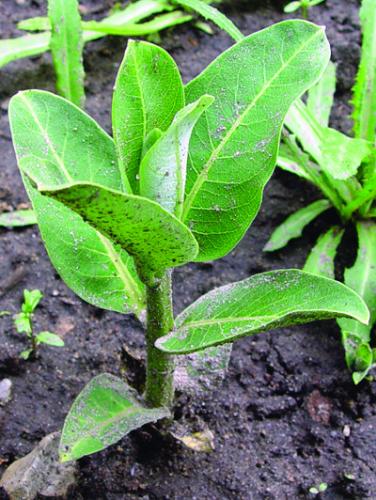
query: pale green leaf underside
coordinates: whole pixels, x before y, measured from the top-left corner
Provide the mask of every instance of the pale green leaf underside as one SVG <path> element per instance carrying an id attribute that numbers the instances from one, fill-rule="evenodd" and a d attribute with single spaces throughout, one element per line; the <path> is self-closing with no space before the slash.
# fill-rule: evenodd
<path id="1" fill-rule="evenodd" d="M 170 411 L 165 408 L 148 408 L 141 403 L 134 392 L 124 381 L 110 374 L 101 374 L 90 381 L 75 400 L 66 419 L 62 433 L 59 451 L 60 457 L 63 462 L 74 460 L 101 450 L 115 443 L 130 432 L 146 424 L 170 416 Z"/>
<path id="2" fill-rule="evenodd" d="M 369 342 L 371 329 L 376 319 L 376 224 L 373 222 L 357 222 L 357 229 L 359 244 L 357 258 L 353 267 L 346 269 L 344 276 L 344 282 L 361 296 L 367 304 L 371 314 L 371 320 L 367 326 L 356 321 L 344 319 L 338 320 L 340 326 L 345 339 L 350 337 L 355 343 L 365 343 Z"/>
<path id="3" fill-rule="evenodd" d="M 156 342 L 157 347 L 165 352 L 181 354 L 197 351 L 212 346 L 231 342 L 244 336 L 289 325 L 304 323 L 315 320 L 346 316 L 353 317 L 365 323 L 369 320 L 369 312 L 363 300 L 352 290 L 338 282 L 296 270 L 283 270 L 258 274 L 240 282 L 228 285 L 214 290 L 205 295 L 185 310 L 176 320 L 176 330 Z"/>
<path id="4" fill-rule="evenodd" d="M 316 118 L 321 125 L 326 127 L 329 123 L 330 114 L 333 103 L 333 100 L 336 87 L 336 65 L 330 61 L 321 79 L 308 91 L 307 106 L 309 110 Z"/>
<path id="5" fill-rule="evenodd" d="M 215 102 L 198 121 L 191 138 L 183 219 L 191 229 L 199 243 L 200 253 L 195 260 L 201 261 L 217 259 L 228 253 L 239 241 L 258 212 L 264 187 L 271 175 L 275 165 L 282 123 L 290 105 L 319 78 L 326 66 L 329 58 L 329 46 L 322 28 L 303 21 L 287 21 L 272 26 L 247 37 L 223 53 L 196 78 L 186 86 L 186 102 L 193 102 L 204 93 L 215 96 Z"/>
<path id="6" fill-rule="evenodd" d="M 275 229 L 271 237 L 265 246 L 263 251 L 274 251 L 283 248 L 290 240 L 300 236 L 306 226 L 322 213 L 330 207 L 330 203 L 326 200 L 318 200 L 292 214 L 281 224 Z"/>
<path id="7" fill-rule="evenodd" d="M 37 222 L 35 214 L 33 210 L 27 209 L 22 210 L 17 210 L 12 212 L 8 212 L 0 214 L 0 226 L 7 227 L 22 227 L 30 225 L 36 224 Z"/>
<path id="8" fill-rule="evenodd" d="M 154 201 L 135 195 L 126 194 L 91 184 L 71 184 L 53 191 L 43 184 L 38 184 L 39 190 L 61 202 L 77 213 L 88 223 L 105 236 L 136 258 L 141 265 L 150 271 L 157 272 L 184 264 L 190 261 L 196 256 L 198 249 L 197 243 L 188 228 Z"/>
<path id="9" fill-rule="evenodd" d="M 75 106 L 63 99 L 47 92 L 37 91 L 27 91 L 19 94 L 11 100 L 9 108 L 11 129 L 18 162 L 21 172 L 36 177 L 38 181 L 48 183 L 56 188 L 70 181 L 88 181 L 95 179 L 102 185 L 122 190 L 122 182 L 116 161 L 115 148 L 112 139 L 87 115 Z M 56 201 L 40 195 L 23 176 L 28 193 L 33 204 L 42 236 L 52 263 L 68 286 L 83 299 L 96 306 L 125 313 L 134 311 L 139 315 L 144 307 L 144 292 L 135 270 L 133 259 L 122 250 L 114 248 L 110 242 L 82 220 L 79 216 Z"/>
<path id="10" fill-rule="evenodd" d="M 165 131 L 170 125 L 175 115 L 184 105 L 184 91 L 180 74 L 175 62 L 165 50 L 155 45 L 146 42 L 129 40 L 123 60 L 118 72 L 113 95 L 112 112 L 113 133 L 119 159 L 119 166 L 126 174 L 134 192 L 138 192 L 137 176 L 142 154 L 143 145 L 148 134 L 155 128 Z"/>
<path id="11" fill-rule="evenodd" d="M 306 180 L 311 181 L 310 177 L 305 171 L 295 158 L 292 158 L 290 150 L 284 142 L 281 142 L 279 146 L 279 152 L 277 160 L 277 165 L 282 169 L 298 176 Z"/>
<path id="12" fill-rule="evenodd" d="M 202 114 L 214 100 L 211 96 L 203 96 L 194 103 L 188 105 L 178 112 L 169 128 L 161 138 L 154 145 L 145 156 L 140 167 L 140 194 L 159 203 L 167 211 L 180 217 L 182 212 L 185 193 L 186 170 L 189 142 L 193 128 Z"/>
<path id="13" fill-rule="evenodd" d="M 303 269 L 303 271 L 327 277 L 328 278 L 334 278 L 335 274 L 334 262 L 338 245 L 340 244 L 342 237 L 344 231 L 337 226 L 331 228 L 325 233 L 321 235 L 309 254 Z"/>
<path id="14" fill-rule="evenodd" d="M 84 107 L 84 72 L 82 56 L 83 47 L 83 43 L 80 14 L 78 8 L 78 0 L 48 0 L 48 14 L 51 25 L 51 30 L 50 49 L 57 79 L 57 91 L 64 97 L 78 106 Z"/>

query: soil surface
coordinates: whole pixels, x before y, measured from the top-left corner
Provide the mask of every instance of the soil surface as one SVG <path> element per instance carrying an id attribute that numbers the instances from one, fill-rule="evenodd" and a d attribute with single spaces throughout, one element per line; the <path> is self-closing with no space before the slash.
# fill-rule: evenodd
<path id="1" fill-rule="evenodd" d="M 345 366 L 338 328 L 334 321 L 283 329 L 242 340 L 235 344 L 227 378 L 220 389 L 200 398 L 178 397 L 177 418 L 203 421 L 215 434 L 215 451 L 209 454 L 198 454 L 169 439 L 162 438 L 151 427 L 136 431 L 105 451 L 81 460 L 78 486 L 71 499 L 289 499 L 310 498 L 309 487 L 324 482 L 329 486 L 321 499 L 376 499 L 376 382 L 366 382 L 355 388 Z M 13 383 L 13 399 L 0 409 L 0 473 L 15 459 L 29 452 L 44 435 L 61 428 L 65 416 L 75 396 L 92 376 L 104 372 L 120 374 L 133 369 L 123 346 L 138 348 L 143 346 L 143 329 L 135 318 L 96 309 L 80 301 L 57 276 L 48 259 L 36 226 L 21 230 L 0 230 L 0 308 L 16 312 L 21 302 L 23 288 L 40 288 L 45 296 L 36 315 L 36 328 L 54 331 L 62 335 L 67 346 L 63 349 L 42 348 L 38 361 L 22 362 L 17 355 L 24 347 L 24 340 L 14 331 L 10 317 L 0 319 L 0 378 L 10 378 Z M 261 252 L 274 227 L 290 213 L 320 196 L 315 190 L 291 175 L 277 170 L 266 190 L 261 211 L 243 241 L 230 255 L 212 264 L 193 264 L 177 270 L 174 276 L 176 313 L 211 288 L 270 269 L 300 267 L 319 233 L 335 219 L 335 214 L 329 213 L 307 228 L 302 238 L 270 256 Z M 29 88 L 54 89 L 53 73 L 49 55 L 16 62 L 0 70 L 0 210 L 15 208 L 27 200 L 18 172 L 11 142 L 7 116 L 8 99 L 19 90 Z M 312 10 L 312 20 L 327 27 L 327 32 L 338 67 L 338 84 L 332 124 L 347 132 L 350 126 L 348 102 L 359 58 L 358 2 L 353 0 L 329 0 Z M 126 39 L 109 37 L 86 46 L 85 63 L 87 74 L 87 111 L 109 131 L 111 92 L 116 72 L 126 44 Z M 186 26 L 182 26 L 162 35 L 161 44 L 175 56 L 186 82 L 198 73 L 232 41 L 217 29 L 213 37 Z M 288 17 L 282 13 L 282 2 L 245 1 L 232 3 L 224 9 L 246 34 Z M 16 36 L 15 22 L 27 17 L 43 15 L 46 3 L 39 0 L 2 0 L 0 10 L 0 37 Z M 113 1 L 82 1 L 87 17 L 103 16 Z M 347 261 L 351 262 L 355 250 L 350 232 L 344 247 Z"/>

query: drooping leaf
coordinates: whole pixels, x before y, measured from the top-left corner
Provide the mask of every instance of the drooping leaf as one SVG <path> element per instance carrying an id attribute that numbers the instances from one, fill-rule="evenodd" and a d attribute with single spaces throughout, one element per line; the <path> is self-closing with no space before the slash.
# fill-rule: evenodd
<path id="1" fill-rule="evenodd" d="M 304 266 L 303 271 L 319 275 L 334 279 L 335 273 L 334 264 L 337 248 L 341 241 L 344 231 L 335 225 L 325 233 L 321 235 L 309 254 Z"/>
<path id="2" fill-rule="evenodd" d="M 58 92 L 64 97 L 78 106 L 83 107 L 85 95 L 84 90 L 84 72 L 82 56 L 83 47 L 83 43 L 80 14 L 78 8 L 78 0 L 48 0 L 48 14 L 51 25 L 51 30 L 50 49 L 57 79 L 56 83 Z"/>
<path id="3" fill-rule="evenodd" d="M 146 424 L 170 416 L 170 411 L 165 408 L 147 408 L 137 397 L 135 392 L 122 380 L 109 374 L 102 374 L 92 379 L 75 400 L 66 419 L 62 433 L 59 451 L 60 459 L 64 462 L 77 459 L 101 450 L 115 443 L 130 432 Z"/>
<path id="4" fill-rule="evenodd" d="M 327 127 L 329 123 L 330 112 L 333 104 L 333 100 L 336 86 L 336 65 L 330 61 L 322 77 L 308 92 L 307 106 L 310 111 L 316 118 L 321 125 Z"/>
<path id="5" fill-rule="evenodd" d="M 344 279 L 345 284 L 357 292 L 365 301 L 370 311 L 371 315 L 370 320 L 368 324 L 363 324 L 357 321 L 343 319 L 337 320 L 341 329 L 343 342 L 346 354 L 346 360 L 349 367 L 352 369 L 357 362 L 356 352 L 359 345 L 369 343 L 371 330 L 376 318 L 376 224 L 373 222 L 357 222 L 358 244 L 358 251 L 356 260 L 354 266 L 345 270 Z"/>
<path id="6" fill-rule="evenodd" d="M 277 166 L 286 171 L 294 174 L 306 180 L 311 181 L 310 177 L 300 163 L 294 158 L 293 158 L 289 149 L 284 142 L 281 142 L 279 148 L 279 152 L 277 160 Z"/>
<path id="7" fill-rule="evenodd" d="M 169 353 L 183 354 L 197 351 L 208 347 L 227 343 L 248 335 L 289 325 L 304 323 L 315 320 L 345 316 L 355 318 L 364 323 L 368 323 L 369 313 L 364 301 L 351 289 L 336 281 L 295 270 L 282 270 L 259 274 L 240 282 L 235 283 L 213 290 L 199 299 L 176 318 L 176 328 L 172 333 L 157 340 L 156 345 L 159 349 Z"/>
<path id="8" fill-rule="evenodd" d="M 94 179 L 100 184 L 117 189 L 125 189 L 116 162 L 116 155 L 113 141 L 90 117 L 64 99 L 46 92 L 36 91 L 25 91 L 12 98 L 9 107 L 9 114 L 14 145 L 20 170 L 31 175 L 39 176 L 39 180 L 57 187 L 66 184 L 69 180 L 86 181 Z M 125 313 L 132 311 L 139 315 L 144 307 L 144 295 L 143 286 L 137 276 L 133 259 L 122 250 L 116 250 L 109 240 L 84 223 L 79 216 L 61 204 L 38 193 L 24 176 L 25 186 L 33 204 L 41 234 L 52 262 L 68 286 L 83 299 L 96 306 Z"/>
<path id="9" fill-rule="evenodd" d="M 44 331 L 37 334 L 36 337 L 37 342 L 52 346 L 59 347 L 64 347 L 64 342 L 62 338 L 57 335 L 53 333 L 46 331 Z"/>
<path id="10" fill-rule="evenodd" d="M 201 394 L 210 393 L 219 388 L 226 374 L 230 360 L 232 349 L 232 343 L 211 347 L 197 352 L 177 357 L 174 375 L 174 385 L 177 390 L 197 396 Z"/>
<path id="11" fill-rule="evenodd" d="M 362 0 L 360 12 L 360 17 L 362 33 L 362 42 L 361 59 L 356 79 L 356 83 L 353 90 L 354 94 L 353 99 L 354 110 L 353 115 L 355 137 L 365 139 L 374 143 L 376 130 L 376 53 L 376 8 L 374 0 Z"/>
<path id="12" fill-rule="evenodd" d="M 343 180 L 355 175 L 362 161 L 372 153 L 372 144 L 362 139 L 351 138 L 332 128 L 326 128 L 323 132 L 321 146 L 321 155 L 320 166 L 323 170 L 331 175 L 334 179 Z"/>
<path id="13" fill-rule="evenodd" d="M 191 140 L 183 219 L 192 231 L 199 243 L 200 251 L 196 260 L 201 261 L 217 259 L 228 253 L 239 241 L 258 212 L 264 186 L 269 179 L 275 165 L 281 129 L 285 114 L 293 101 L 320 77 L 327 64 L 329 56 L 329 46 L 322 29 L 304 21 L 285 21 L 249 36 L 223 53 L 186 87 L 187 102 L 193 102 L 205 93 L 215 96 L 215 102 L 199 120 L 193 132 Z"/>
<path id="14" fill-rule="evenodd" d="M 145 42 L 130 40 L 117 76 L 113 97 L 112 112 L 113 133 L 119 159 L 120 168 L 127 176 L 134 192 L 138 192 L 137 176 L 144 143 L 149 133 L 156 128 L 165 131 L 170 125 L 175 115 L 184 105 L 184 92 L 180 74 L 175 62 L 166 51 L 155 45 Z"/>
<path id="15" fill-rule="evenodd" d="M 100 186 L 92 184 L 73 184 L 53 190 L 42 184 L 37 185 L 39 190 L 61 202 L 80 215 L 85 221 L 110 240 L 136 258 L 141 265 L 152 272 L 157 272 L 184 264 L 190 261 L 197 255 L 198 249 L 197 243 L 189 229 L 174 216 L 163 209 L 160 205 L 153 201 L 139 196 L 126 194 L 117 191 L 106 189 Z"/>
<path id="16" fill-rule="evenodd" d="M 271 252 L 283 248 L 292 239 L 300 237 L 305 227 L 317 217 L 330 207 L 330 203 L 324 199 L 322 200 L 318 200 L 303 208 L 298 210 L 292 214 L 281 224 L 275 229 L 271 237 L 262 250 Z"/>
<path id="17" fill-rule="evenodd" d="M 12 212 L 7 212 L 0 214 L 0 226 L 12 228 L 15 227 L 22 227 L 36 224 L 37 222 L 35 214 L 33 210 L 29 209 L 25 209 L 21 210 L 17 210 Z"/>
<path id="18" fill-rule="evenodd" d="M 197 12 L 206 19 L 211 21 L 215 24 L 222 30 L 226 32 L 236 41 L 241 41 L 244 37 L 238 28 L 230 21 L 228 17 L 223 14 L 216 8 L 200 0 L 173 0 L 174 3 L 181 5 L 186 8 L 191 9 Z"/>
<path id="19" fill-rule="evenodd" d="M 174 214 L 179 218 L 182 212 L 185 193 L 186 169 L 189 143 L 194 126 L 202 114 L 214 100 L 211 96 L 203 96 L 195 102 L 188 105 L 178 112 L 170 126 L 163 136 L 148 152 L 142 162 L 140 169 L 140 195 L 156 201 L 169 212 Z"/>

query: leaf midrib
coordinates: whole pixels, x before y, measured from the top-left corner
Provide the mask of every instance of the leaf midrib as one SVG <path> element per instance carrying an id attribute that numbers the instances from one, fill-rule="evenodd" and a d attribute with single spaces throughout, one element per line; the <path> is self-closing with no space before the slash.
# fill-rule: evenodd
<path id="1" fill-rule="evenodd" d="M 213 151 L 205 165 L 198 176 L 190 192 L 186 198 L 182 219 L 184 222 L 187 217 L 196 196 L 202 185 L 207 178 L 210 168 L 217 159 L 220 152 L 226 144 L 243 120 L 244 118 L 256 104 L 266 91 L 279 76 L 290 64 L 304 48 L 316 38 L 322 34 L 322 30 L 319 30 L 305 41 L 294 54 L 284 62 L 275 74 L 262 88 L 252 101 L 234 123 L 219 144 Z"/>

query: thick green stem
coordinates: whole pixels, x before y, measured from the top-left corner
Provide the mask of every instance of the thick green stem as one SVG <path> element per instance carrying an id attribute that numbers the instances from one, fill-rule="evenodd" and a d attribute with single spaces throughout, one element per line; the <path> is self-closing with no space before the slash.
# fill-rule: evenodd
<path id="1" fill-rule="evenodd" d="M 147 367 L 145 397 L 147 402 L 154 407 L 161 407 L 159 406 L 171 407 L 173 402 L 174 392 L 173 381 L 174 365 L 174 361 L 173 357 L 155 348 L 154 344 L 157 339 L 167 334 L 173 329 L 174 323 L 171 292 L 171 272 L 167 271 L 161 278 L 154 280 L 152 284 L 148 284 L 146 288 L 147 292 L 147 330 L 146 334 L 147 350 Z"/>

